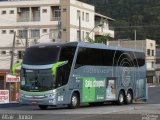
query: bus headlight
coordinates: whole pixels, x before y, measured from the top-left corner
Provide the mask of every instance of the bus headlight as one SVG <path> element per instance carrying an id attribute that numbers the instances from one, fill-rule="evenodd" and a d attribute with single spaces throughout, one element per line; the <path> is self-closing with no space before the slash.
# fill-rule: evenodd
<path id="1" fill-rule="evenodd" d="M 53 99 L 56 95 L 56 93 L 51 93 L 44 95 L 47 97 L 53 97 Z"/>

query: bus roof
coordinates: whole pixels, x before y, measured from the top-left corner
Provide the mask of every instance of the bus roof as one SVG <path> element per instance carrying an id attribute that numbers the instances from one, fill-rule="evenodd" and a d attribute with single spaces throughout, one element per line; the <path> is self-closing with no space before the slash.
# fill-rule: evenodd
<path id="1" fill-rule="evenodd" d="M 59 46 L 59 47 L 70 46 L 76 46 L 80 47 L 95 48 L 104 49 L 119 50 L 128 51 L 141 52 L 145 52 L 141 49 L 126 48 L 125 48 L 117 46 L 111 46 L 100 43 L 96 43 L 82 42 L 56 42 L 58 43 L 54 42 L 54 43 L 52 42 L 50 43 L 42 43 L 35 45 L 29 47 L 29 48 L 40 47 Z"/>
<path id="2" fill-rule="evenodd" d="M 118 50 L 128 51 L 141 52 L 145 52 L 141 49 L 140 49 L 126 48 L 117 46 L 113 46 L 107 45 L 100 43 L 96 43 L 82 42 L 78 42 L 78 46 L 81 47 L 95 48 L 105 49 Z"/>

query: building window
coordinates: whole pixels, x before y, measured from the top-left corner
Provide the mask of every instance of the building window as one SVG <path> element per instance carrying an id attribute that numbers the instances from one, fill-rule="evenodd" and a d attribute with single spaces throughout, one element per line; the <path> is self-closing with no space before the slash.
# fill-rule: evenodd
<path id="1" fill-rule="evenodd" d="M 10 14 L 14 14 L 14 10 L 10 10 Z"/>
<path id="2" fill-rule="evenodd" d="M 14 52 L 10 51 L 9 54 L 12 55 L 12 53 Z"/>
<path id="3" fill-rule="evenodd" d="M 58 38 L 58 33 L 59 33 L 58 29 L 50 29 L 50 37 L 49 35 L 50 39 L 55 40 Z"/>
<path id="4" fill-rule="evenodd" d="M 43 9 L 42 12 L 43 13 L 47 13 L 47 9 Z"/>
<path id="5" fill-rule="evenodd" d="M 18 37 L 22 39 L 26 38 L 27 36 L 28 31 L 26 30 L 19 30 L 18 33 Z"/>
<path id="6" fill-rule="evenodd" d="M 77 11 L 77 17 L 78 21 L 81 13 L 78 9 Z"/>
<path id="7" fill-rule="evenodd" d="M 63 8 L 63 12 L 66 12 L 68 10 L 65 8 Z"/>
<path id="8" fill-rule="evenodd" d="M 18 59 L 22 59 L 23 57 L 23 51 L 18 51 L 18 57 L 17 55 Z"/>
<path id="9" fill-rule="evenodd" d="M 54 17 L 57 18 L 61 17 L 60 16 L 60 10 L 55 10 L 54 16 L 55 15 Z"/>
<path id="10" fill-rule="evenodd" d="M 86 39 L 89 39 L 89 32 L 86 32 Z"/>
<path id="11" fill-rule="evenodd" d="M 29 22 L 31 18 L 29 17 L 31 17 L 30 14 L 30 8 L 29 7 L 25 7 L 23 8 L 17 8 L 17 14 L 19 17 L 17 19 L 18 22 Z M 34 17 L 33 13 L 34 14 L 32 10 L 32 14 Z M 33 19 L 33 18 L 32 17 L 32 19 Z"/>
<path id="12" fill-rule="evenodd" d="M 6 34 L 6 30 L 2 30 L 2 34 Z"/>
<path id="13" fill-rule="evenodd" d="M 1 51 L 1 54 L 4 55 L 6 54 L 6 51 Z"/>
<path id="14" fill-rule="evenodd" d="M 14 34 L 14 30 L 10 30 L 10 34 Z"/>
<path id="15" fill-rule="evenodd" d="M 152 56 L 154 56 L 154 50 L 152 50 Z"/>
<path id="16" fill-rule="evenodd" d="M 63 31 L 64 32 L 68 31 L 64 28 Z"/>
<path id="17" fill-rule="evenodd" d="M 31 30 L 31 38 L 39 38 L 40 36 L 40 30 L 36 29 L 32 29 L 34 30 Z"/>
<path id="18" fill-rule="evenodd" d="M 47 29 L 43 29 L 42 31 L 43 33 L 47 33 Z"/>
<path id="19" fill-rule="evenodd" d="M 147 49 L 147 56 L 150 56 L 150 49 Z"/>
<path id="20" fill-rule="evenodd" d="M 89 22 L 89 13 L 86 13 L 86 22 Z"/>
<path id="21" fill-rule="evenodd" d="M 152 68 L 154 68 L 154 62 L 152 62 Z"/>
<path id="22" fill-rule="evenodd" d="M 6 11 L 4 10 L 0 13 L 2 14 L 6 14 Z"/>
<path id="23" fill-rule="evenodd" d="M 84 22 L 84 11 L 82 14 L 82 19 Z"/>

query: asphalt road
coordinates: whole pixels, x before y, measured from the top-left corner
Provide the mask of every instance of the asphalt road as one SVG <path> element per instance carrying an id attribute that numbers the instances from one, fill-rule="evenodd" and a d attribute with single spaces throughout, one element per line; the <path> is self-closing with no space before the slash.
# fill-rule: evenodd
<path id="1" fill-rule="evenodd" d="M 152 104 L 160 104 L 160 86 L 156 86 L 158 87 L 149 87 L 148 90 L 148 97 L 149 95 L 147 103 Z"/>
<path id="2" fill-rule="evenodd" d="M 50 108 L 47 110 L 41 110 L 36 106 L 23 106 L 15 104 L 13 105 L 0 105 L 0 120 L 26 120 L 160 120 L 160 87 L 150 87 L 149 90 L 149 96 L 148 103 L 140 104 L 140 103 L 128 105 L 119 106 L 117 105 L 113 105 L 107 104 L 103 106 L 93 106 L 85 105 L 77 109 L 70 109 L 62 107 L 58 108 Z"/>

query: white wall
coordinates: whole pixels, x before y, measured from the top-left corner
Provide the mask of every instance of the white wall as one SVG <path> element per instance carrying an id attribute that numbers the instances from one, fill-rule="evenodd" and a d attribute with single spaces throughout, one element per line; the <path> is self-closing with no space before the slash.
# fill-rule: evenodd
<path id="1" fill-rule="evenodd" d="M 70 31 L 70 40 L 72 41 L 76 41 L 80 39 L 77 39 L 77 30 L 79 30 L 79 19 L 77 17 L 77 10 L 81 11 L 80 12 L 81 20 L 81 37 L 82 41 L 84 40 L 83 37 L 83 30 L 84 32 L 84 38 L 86 38 L 86 32 L 90 33 L 90 31 L 94 28 L 95 24 L 94 18 L 95 19 L 94 11 L 94 7 L 87 4 L 80 4 L 79 1 L 77 5 L 76 3 L 77 6 L 75 7 L 75 6 L 71 6 L 70 9 L 70 28 L 71 26 Z M 90 14 L 89 15 L 89 21 L 86 21 L 86 13 Z M 90 37 L 94 39 L 94 33 L 92 33 L 91 32 Z M 83 13 L 84 11 L 84 21 L 82 15 Z M 74 3 L 75 4 L 72 0 L 70 1 Z M 78 6 L 79 4 L 79 7 L 77 7 Z"/>
<path id="2" fill-rule="evenodd" d="M 71 6 L 70 9 L 70 15 L 71 13 L 70 17 L 70 21 L 71 25 L 73 25 L 78 26 L 79 24 L 79 19 L 77 19 L 77 10 L 80 10 L 81 14 L 81 27 L 86 27 L 84 28 L 92 29 L 94 26 L 94 12 L 92 12 L 78 8 L 77 8 L 73 6 Z M 89 13 L 89 22 L 86 21 L 86 13 Z M 85 18 L 83 22 L 82 17 L 82 12 L 84 12 L 84 17 L 85 15 L 84 19 Z"/>

